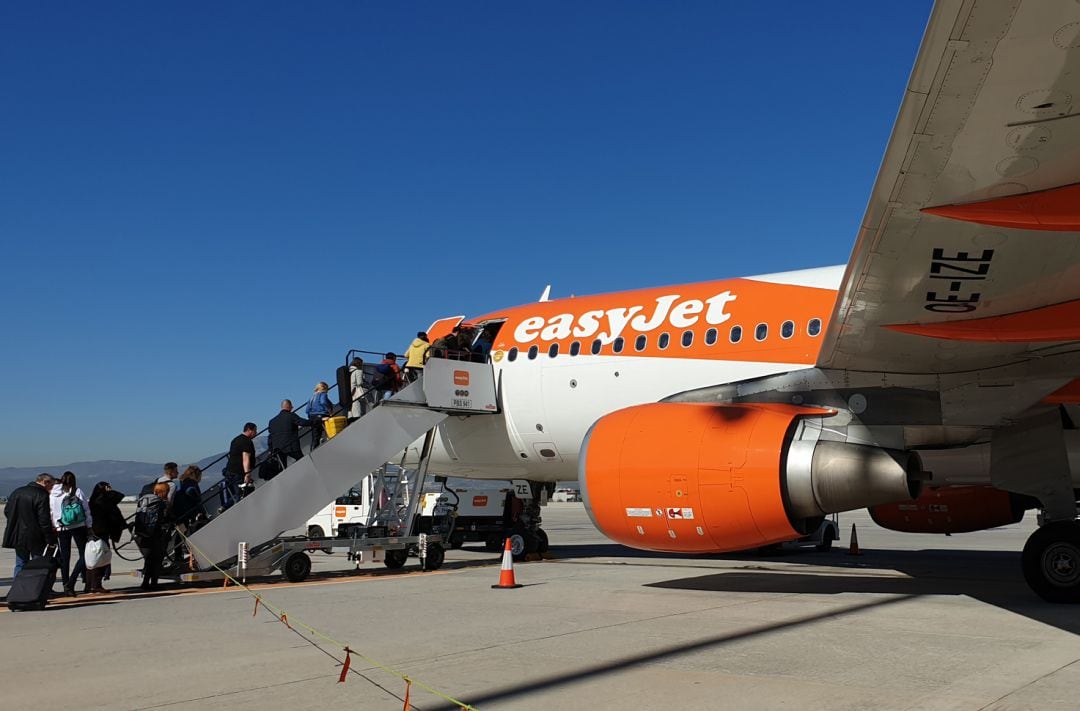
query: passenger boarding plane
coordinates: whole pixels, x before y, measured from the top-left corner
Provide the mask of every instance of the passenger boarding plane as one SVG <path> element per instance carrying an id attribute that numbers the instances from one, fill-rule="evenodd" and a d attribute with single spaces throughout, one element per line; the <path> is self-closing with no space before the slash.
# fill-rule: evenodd
<path id="1" fill-rule="evenodd" d="M 529 479 L 537 493 L 551 482 L 579 477 L 590 518 L 611 539 L 635 548 L 682 552 L 726 552 L 792 539 L 812 529 L 828 513 L 868 507 L 880 525 L 902 531 L 937 533 L 979 530 L 1016 522 L 1026 509 L 1039 508 L 1040 527 L 1025 544 L 1021 567 L 1030 586 L 1047 601 L 1080 602 L 1080 524 L 1076 519 L 1080 478 L 1080 93 L 1080 3 L 1070 0 L 943 0 L 935 6 L 848 265 L 837 267 L 544 301 L 468 319 L 490 342 L 501 414 L 494 417 L 452 418 L 442 425 L 431 469 L 468 478 Z M 524 546 L 546 546 L 536 504 L 526 508 Z M 464 320 L 457 316 L 432 324 L 432 340 Z"/>

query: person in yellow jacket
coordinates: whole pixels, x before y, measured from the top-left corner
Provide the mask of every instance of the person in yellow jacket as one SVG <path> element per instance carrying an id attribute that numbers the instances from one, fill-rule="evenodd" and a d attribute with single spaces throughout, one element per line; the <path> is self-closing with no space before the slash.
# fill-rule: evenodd
<path id="1" fill-rule="evenodd" d="M 430 343 L 426 332 L 420 331 L 405 352 L 406 362 L 404 373 L 408 382 L 415 381 L 419 376 L 424 368 L 424 364 L 427 359 Z"/>

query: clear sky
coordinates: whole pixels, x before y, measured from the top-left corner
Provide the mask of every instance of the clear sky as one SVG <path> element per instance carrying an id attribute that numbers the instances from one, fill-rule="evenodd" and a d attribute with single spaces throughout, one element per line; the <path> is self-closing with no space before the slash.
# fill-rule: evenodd
<path id="1" fill-rule="evenodd" d="M 0 5 L 0 397 L 0 466 L 46 465 L 97 459 L 190 460 L 225 448 L 247 418 L 264 425 L 284 396 L 304 402 L 319 379 L 330 381 L 349 348 L 403 351 L 414 333 L 440 316 L 480 313 L 536 299 L 548 282 L 562 296 L 845 263 L 929 13 L 929 2 L 368 2 L 6 3 Z"/>

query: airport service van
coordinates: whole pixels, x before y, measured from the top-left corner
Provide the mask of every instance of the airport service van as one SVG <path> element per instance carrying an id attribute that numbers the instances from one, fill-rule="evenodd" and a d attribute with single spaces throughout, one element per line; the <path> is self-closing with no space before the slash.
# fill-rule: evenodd
<path id="1" fill-rule="evenodd" d="M 442 533 L 446 536 L 450 548 L 460 548 L 466 541 L 483 541 L 490 550 L 500 550 L 505 536 L 509 528 L 504 520 L 508 497 L 513 498 L 513 490 L 509 487 L 498 489 L 448 488 L 443 491 L 425 493 L 421 505 L 420 533 Z"/>
<path id="2" fill-rule="evenodd" d="M 467 541 L 483 541 L 490 548 L 500 550 L 506 528 L 503 517 L 508 495 L 512 495 L 511 488 L 477 490 L 447 487 L 440 491 L 422 493 L 418 511 L 416 533 L 437 533 L 445 536 L 451 548 L 459 548 Z M 334 500 L 307 521 L 306 530 L 308 538 L 351 538 L 354 530 L 366 526 L 372 511 L 372 501 L 380 500 L 382 506 L 388 506 L 393 487 L 387 487 L 381 492 L 371 484 L 373 477 L 367 477 L 345 494 Z M 396 507 L 407 506 L 408 491 L 403 488 L 396 495 Z"/>

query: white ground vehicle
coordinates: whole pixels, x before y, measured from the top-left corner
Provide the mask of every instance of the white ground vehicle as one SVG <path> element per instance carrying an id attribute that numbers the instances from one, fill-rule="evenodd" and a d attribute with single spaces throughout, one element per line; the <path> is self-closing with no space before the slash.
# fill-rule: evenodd
<path id="1" fill-rule="evenodd" d="M 581 502 L 582 500 L 581 494 L 579 490 L 567 487 L 556 489 L 552 496 L 552 502 Z"/>
<path id="2" fill-rule="evenodd" d="M 450 548 L 460 548 L 466 541 L 483 541 L 490 550 L 501 550 L 505 536 L 510 534 L 503 522 L 507 498 L 512 492 L 511 488 L 487 489 L 448 488 L 444 491 L 425 493 L 421 506 L 420 533 L 440 533 L 445 536 Z"/>
<path id="3" fill-rule="evenodd" d="M 506 532 L 503 523 L 503 516 L 507 495 L 511 492 L 510 488 L 476 490 L 472 489 L 443 487 L 441 491 L 427 492 L 421 494 L 416 533 L 438 533 L 446 537 L 451 548 L 459 548 L 467 541 L 484 541 L 489 548 L 500 549 Z M 342 496 L 330 503 L 307 521 L 306 531 L 309 538 L 351 538 L 354 531 L 361 531 L 367 523 L 372 504 L 377 495 L 373 476 L 368 476 Z M 392 482 L 383 488 L 388 492 L 397 491 L 397 507 L 407 507 L 410 493 L 409 481 L 404 486 L 395 487 Z M 385 494 L 381 497 L 386 502 L 391 494 Z"/>

